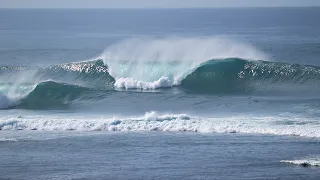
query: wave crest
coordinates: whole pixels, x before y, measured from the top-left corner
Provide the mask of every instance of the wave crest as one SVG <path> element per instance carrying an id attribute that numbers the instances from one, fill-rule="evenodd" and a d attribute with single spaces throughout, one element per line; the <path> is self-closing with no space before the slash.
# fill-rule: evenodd
<path id="1" fill-rule="evenodd" d="M 132 39 L 119 42 L 107 48 L 100 58 L 108 65 L 110 75 L 117 80 L 121 78 L 128 78 L 143 82 L 154 82 L 159 80 L 163 77 L 169 78 L 173 85 L 178 85 L 184 76 L 197 68 L 201 64 L 211 59 L 223 59 L 233 57 L 240 57 L 244 59 L 267 59 L 266 55 L 260 52 L 253 47 L 247 44 L 234 41 L 226 38 L 218 37 L 210 37 L 208 38 L 174 38 L 152 39 Z"/>

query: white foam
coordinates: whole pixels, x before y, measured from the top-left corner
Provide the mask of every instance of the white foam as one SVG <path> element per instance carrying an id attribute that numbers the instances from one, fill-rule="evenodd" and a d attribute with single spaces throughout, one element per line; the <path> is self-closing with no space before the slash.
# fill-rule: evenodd
<path id="1" fill-rule="evenodd" d="M 318 157 L 313 157 L 315 158 L 311 158 L 296 160 L 283 160 L 279 162 L 293 164 L 297 165 L 308 166 L 320 166 L 320 158 Z"/>
<path id="2" fill-rule="evenodd" d="M 17 139 L 13 138 L 0 138 L 0 142 L 14 142 L 19 141 Z"/>
<path id="3" fill-rule="evenodd" d="M 142 116 L 128 117 L 91 117 L 85 116 L 85 120 L 82 116 L 65 117 L 61 116 L 54 117 L 52 116 L 23 116 L 22 118 L 0 117 L 0 128 L 3 130 L 67 130 L 90 131 L 168 131 L 172 132 L 183 131 L 207 133 L 245 133 L 260 134 L 283 135 L 289 135 L 320 138 L 320 125 L 317 119 L 306 119 L 302 117 L 261 116 L 260 117 L 252 116 L 239 116 L 217 117 L 206 118 L 202 117 L 194 117 L 183 114 L 160 114 L 156 112 L 149 112 Z"/>
<path id="4" fill-rule="evenodd" d="M 257 60 L 264 60 L 268 59 L 265 54 L 257 50 L 252 46 L 247 44 L 220 37 L 186 38 L 170 37 L 172 38 L 152 39 L 145 38 L 143 39 L 133 39 L 125 40 L 109 46 L 99 58 L 104 60 L 104 63 L 108 66 L 110 75 L 114 77 L 118 82 L 116 87 L 123 88 L 128 88 L 151 89 L 163 87 L 167 87 L 169 83 L 160 84 L 157 82 L 165 78 L 166 82 L 170 81 L 170 85 L 176 85 L 180 83 L 181 79 L 191 72 L 201 64 L 211 59 L 238 58 Z"/>
<path id="5" fill-rule="evenodd" d="M 155 89 L 159 88 L 172 87 L 173 85 L 169 78 L 165 77 L 161 77 L 159 80 L 151 82 L 145 82 L 141 81 L 131 78 L 122 78 L 124 77 L 117 79 L 114 85 L 116 88 L 135 89 Z"/>

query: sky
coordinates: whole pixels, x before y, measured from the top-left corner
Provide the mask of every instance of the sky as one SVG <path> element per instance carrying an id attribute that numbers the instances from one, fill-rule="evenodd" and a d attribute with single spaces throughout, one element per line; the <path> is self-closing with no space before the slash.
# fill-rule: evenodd
<path id="1" fill-rule="evenodd" d="M 297 6 L 320 6 L 320 0 L 0 0 L 0 8 L 186 8 L 209 7 L 258 7 Z"/>

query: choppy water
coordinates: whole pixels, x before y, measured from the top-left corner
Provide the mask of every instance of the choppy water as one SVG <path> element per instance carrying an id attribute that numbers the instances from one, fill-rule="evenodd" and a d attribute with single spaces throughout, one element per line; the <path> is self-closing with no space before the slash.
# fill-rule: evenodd
<path id="1" fill-rule="evenodd" d="M 307 175 L 308 179 L 318 179 L 319 169 L 305 169 L 293 164 L 311 167 L 319 167 L 320 109 L 320 64 L 318 59 L 320 54 L 320 25 L 316 19 L 320 14 L 319 8 L 274 8 L 135 10 L 0 10 L 0 130 L 1 152 L 8 158 L 0 164 L 4 172 L 9 172 L 4 178 L 101 178 L 105 177 L 124 179 L 149 178 L 150 169 L 143 167 L 153 164 L 155 177 L 177 179 L 188 176 L 192 179 L 233 179 L 251 177 L 255 179 L 268 178 L 293 179 Z M 99 153 L 92 156 L 91 151 L 105 151 L 112 158 L 119 157 L 110 146 L 109 138 L 115 138 L 114 149 L 129 148 L 136 149 L 138 153 L 118 152 L 125 158 L 119 161 L 111 160 L 121 166 L 132 161 L 124 157 L 137 159 L 137 170 L 124 168 L 123 173 L 135 175 L 131 176 L 104 173 L 102 169 L 109 169 L 111 164 L 101 164 L 99 160 L 103 155 Z M 62 161 L 65 165 L 53 165 L 54 152 L 63 156 L 65 145 L 72 154 L 89 145 L 94 147 L 80 152 L 79 156 L 88 156 L 89 164 L 97 170 L 79 174 L 72 166 L 76 164 L 84 165 L 84 159 L 67 155 Z M 167 155 L 163 161 L 156 163 L 144 156 L 143 151 Z M 187 159 L 169 153 L 177 146 L 186 150 Z M 242 151 L 244 145 L 245 152 L 235 159 L 221 149 L 233 149 L 233 153 Z M 21 172 L 28 158 L 36 157 L 40 159 L 30 160 L 30 171 Z M 39 163 L 49 169 L 42 169 L 43 174 L 32 174 Z M 274 149 L 268 153 L 260 142 L 266 141 Z M 28 152 L 26 156 L 16 156 L 8 149 L 17 149 L 14 153 Z M 188 161 L 201 164 L 184 169 Z M 35 142 L 42 144 L 39 151 L 32 148 Z M 261 153 L 261 158 L 256 155 L 246 156 L 248 152 Z M 269 169 L 272 176 L 257 172 Z M 219 164 L 217 170 L 212 171 L 211 163 Z M 246 176 L 242 172 L 246 169 L 255 169 Z M 222 167 L 234 172 L 229 177 Z M 195 171 L 194 176 L 187 175 L 186 171 Z M 205 147 L 196 145 L 199 141 L 205 143 Z M 156 139 L 163 143 L 151 145 Z M 43 138 L 53 135 L 55 140 Z M 287 156 L 271 155 L 278 152 Z M 212 155 L 205 156 L 209 148 Z M 295 175 L 287 176 L 294 169 Z M 164 143 L 172 140 L 174 145 Z M 246 142 L 237 146 L 235 142 Z M 133 141 L 125 143 L 128 138 Z M 224 148 L 213 148 L 220 145 Z M 188 143 L 181 142 L 187 139 Z"/>

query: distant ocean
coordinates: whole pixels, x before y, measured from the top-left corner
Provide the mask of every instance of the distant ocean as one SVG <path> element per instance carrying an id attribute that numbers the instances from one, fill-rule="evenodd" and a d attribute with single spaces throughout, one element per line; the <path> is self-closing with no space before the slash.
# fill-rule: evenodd
<path id="1" fill-rule="evenodd" d="M 295 8 L 232 8 L 210 9 L 0 9 L 0 179 L 229 179 L 320 179 L 320 88 L 320 7 Z"/>

